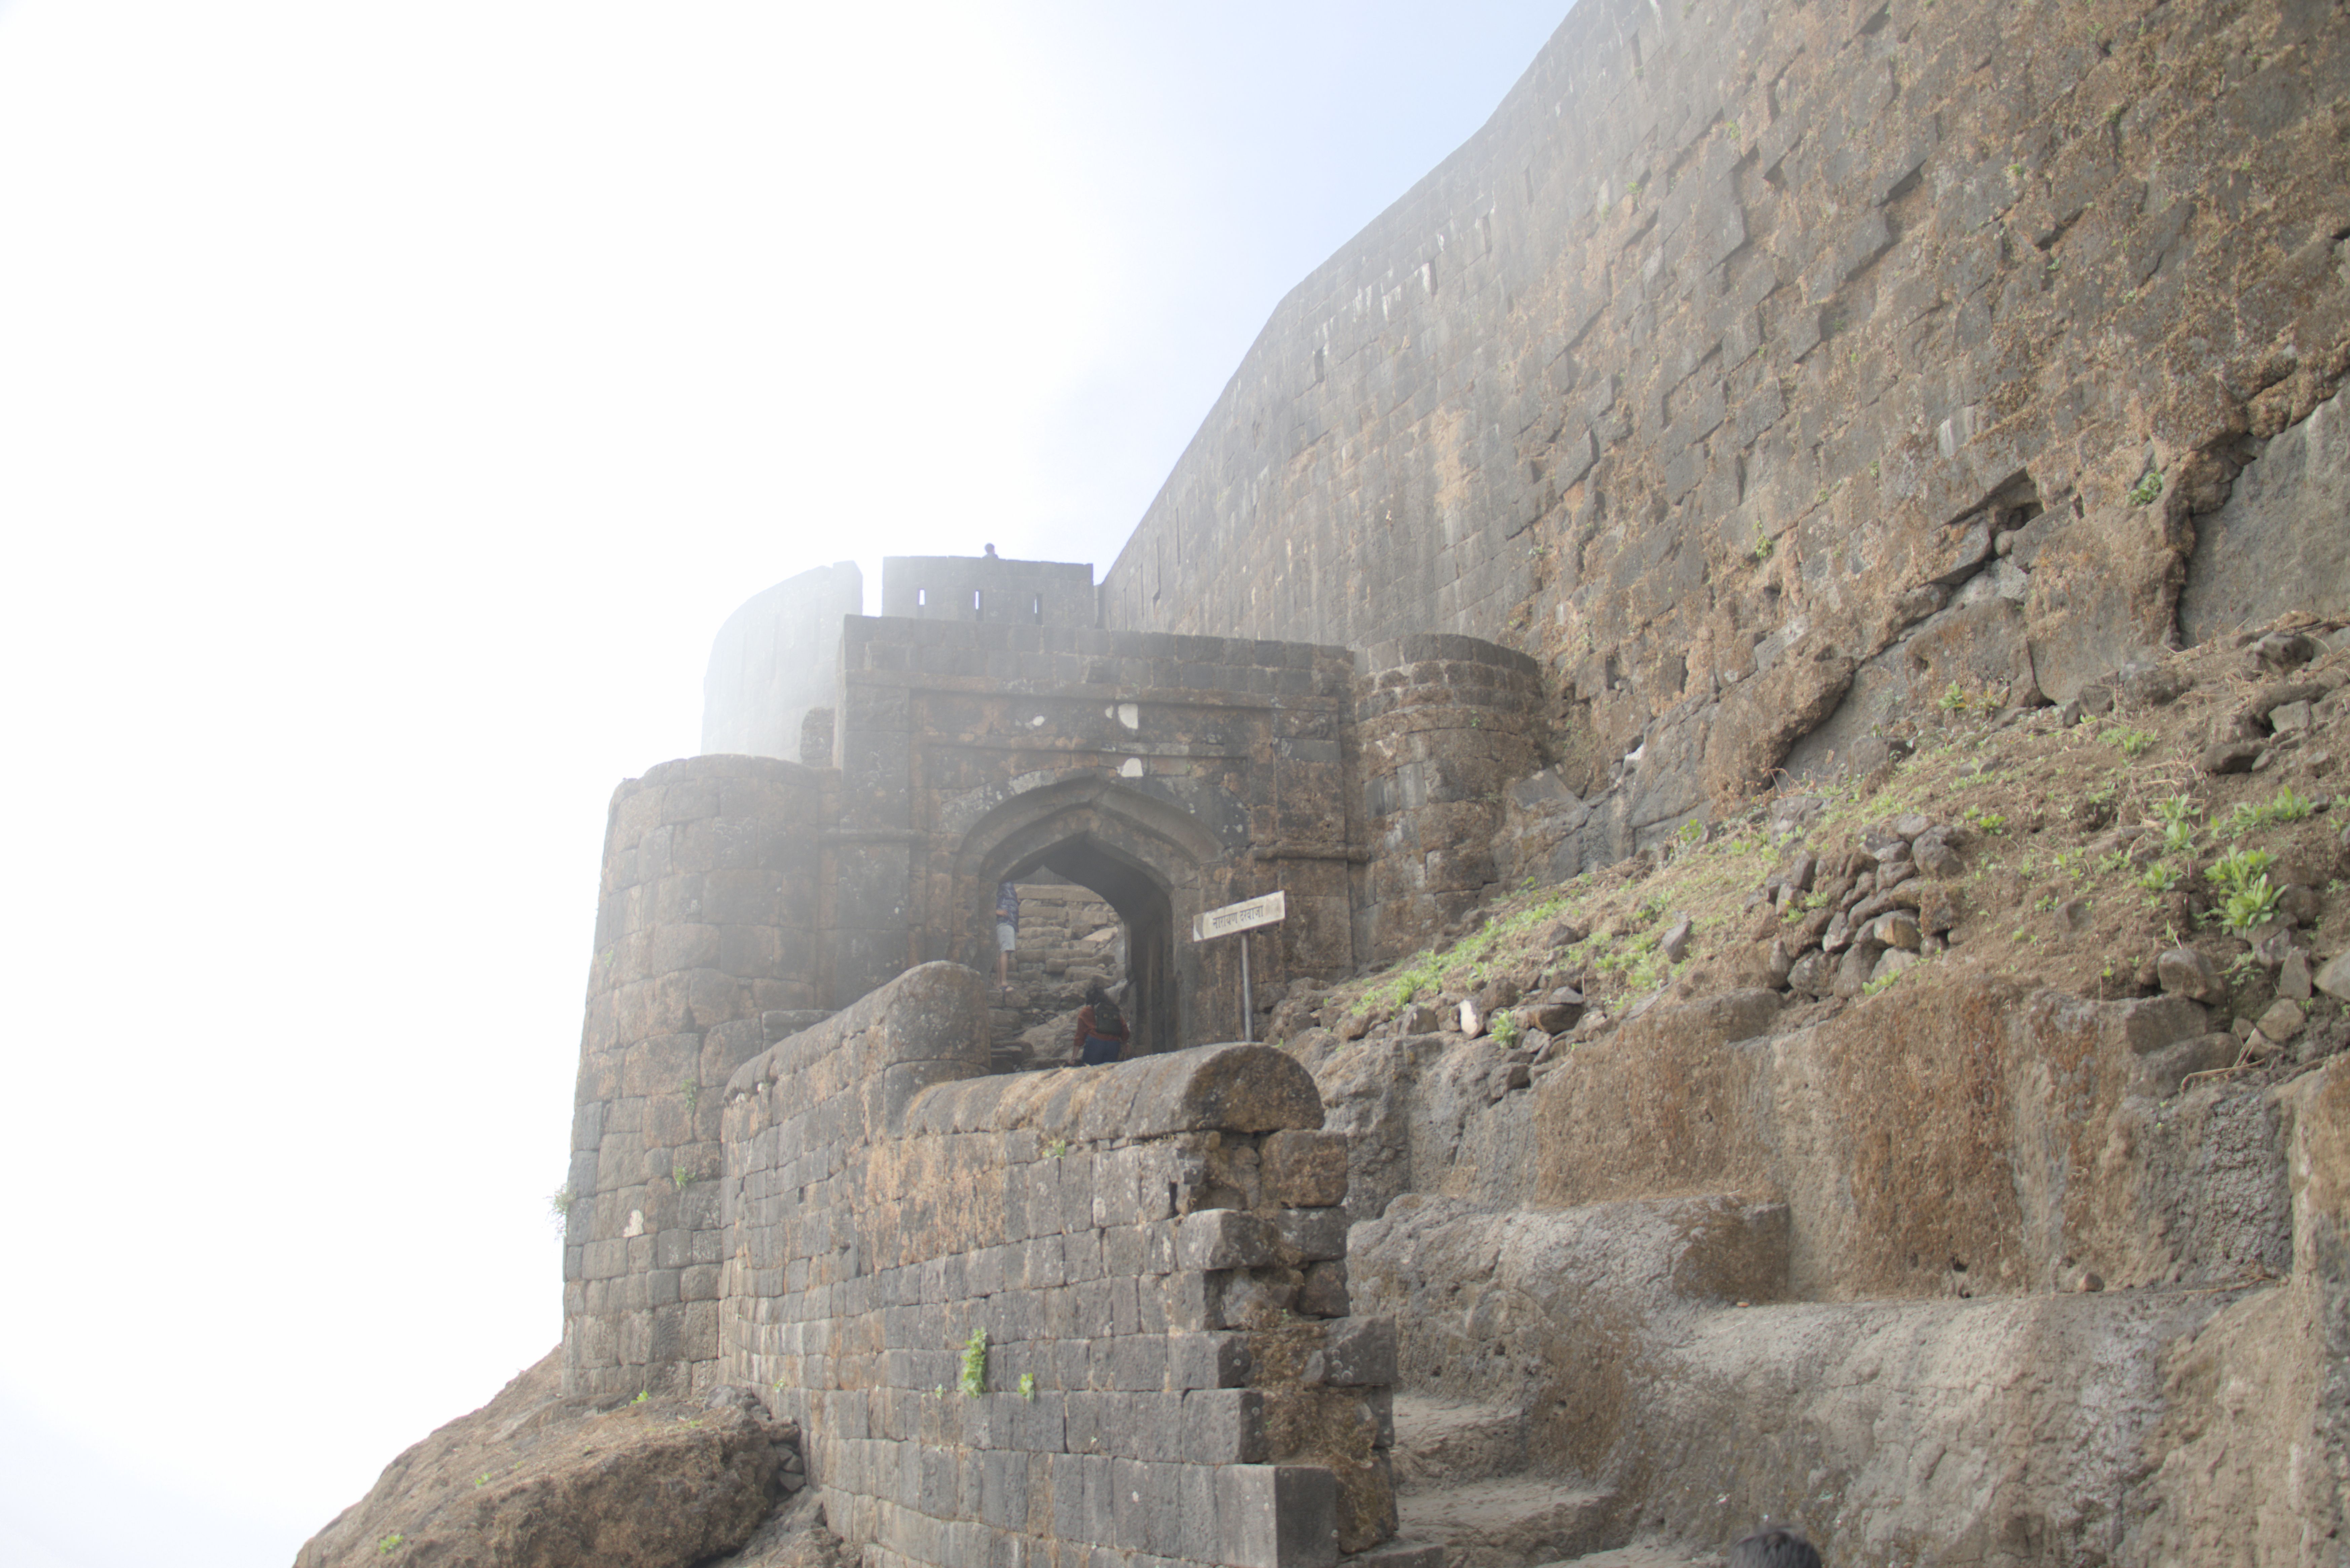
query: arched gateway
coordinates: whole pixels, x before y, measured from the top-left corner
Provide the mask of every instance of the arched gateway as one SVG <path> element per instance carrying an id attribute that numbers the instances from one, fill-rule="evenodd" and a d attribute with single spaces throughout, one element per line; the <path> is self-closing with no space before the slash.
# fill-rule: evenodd
<path id="1" fill-rule="evenodd" d="M 992 946 L 991 895 L 997 884 L 1044 869 L 1094 890 L 1111 905 L 1127 929 L 1131 987 L 1127 1001 L 1136 1054 L 1154 1054 L 1216 1028 L 1215 1019 L 1186 1021 L 1201 986 L 1201 956 L 1186 938 L 1192 915 L 1212 905 L 1213 890 L 1233 878 L 1228 846 L 1179 805 L 1116 780 L 1086 772 L 1017 793 L 990 811 L 966 836 L 954 862 L 951 903 L 973 916 L 955 955 L 984 970 Z M 1223 1026 L 1237 1029 L 1237 1019 L 1227 1015 Z"/>
<path id="2" fill-rule="evenodd" d="M 1487 851 L 1503 786 L 1539 766 L 1530 741 L 1544 699 L 1533 661 L 1492 645 L 1445 635 L 1407 639 L 1355 656 L 1335 648 L 995 620 L 845 617 L 839 623 L 831 710 L 806 713 L 800 758 L 710 754 L 657 766 L 616 792 L 609 819 L 578 1085 L 567 1243 L 567 1381 L 576 1392 L 619 1393 L 715 1375 L 718 1273 L 726 1257 L 721 1099 L 732 1074 L 754 1055 L 934 960 L 989 968 L 995 883 L 1047 871 L 1099 893 L 1126 926 L 1134 986 L 1126 1009 L 1143 1055 L 1235 1039 L 1242 1033 L 1236 943 L 1191 941 L 1191 918 L 1222 904 L 1281 891 L 1288 918 L 1247 938 L 1259 985 L 1336 977 L 1419 946 L 1494 876 Z M 894 1068 L 901 1090 L 969 1069 Z"/>

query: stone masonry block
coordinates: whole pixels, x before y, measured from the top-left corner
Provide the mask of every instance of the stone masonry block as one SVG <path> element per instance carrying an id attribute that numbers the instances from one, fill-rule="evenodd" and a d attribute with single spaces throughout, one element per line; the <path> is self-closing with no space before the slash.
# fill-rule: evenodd
<path id="1" fill-rule="evenodd" d="M 1234 1465 L 1218 1471 L 1217 1499 L 1220 1563 L 1229 1568 L 1334 1568 L 1337 1562 L 1336 1479 L 1327 1469 L 1307 1466 Z"/>
<path id="2" fill-rule="evenodd" d="M 1267 1266 L 1279 1261 L 1281 1237 L 1273 1225 L 1260 1217 L 1237 1210 L 1211 1210 L 1194 1213 L 1184 1220 L 1178 1243 L 1178 1262 L 1182 1269 L 1206 1271 Z"/>
<path id="3" fill-rule="evenodd" d="M 1292 1129 L 1276 1132 L 1265 1137 L 1260 1151 L 1266 1199 L 1289 1209 L 1330 1208 L 1344 1203 L 1347 1189 L 1347 1137 L 1344 1133 Z"/>
<path id="4" fill-rule="evenodd" d="M 1225 1328 L 1224 1305 L 1225 1285 L 1230 1276 L 1226 1272 L 1183 1272 L 1166 1277 L 1166 1313 L 1171 1329 L 1199 1332 L 1219 1331 Z"/>
<path id="5" fill-rule="evenodd" d="M 1168 1386 L 1180 1390 L 1235 1388 L 1246 1385 L 1253 1360 L 1246 1335 L 1236 1333 L 1175 1333 L 1167 1341 Z"/>
<path id="6" fill-rule="evenodd" d="M 1348 1241 L 1348 1222 L 1345 1210 L 1335 1208 L 1285 1210 L 1274 1216 L 1274 1222 L 1284 1244 L 1297 1263 L 1306 1263 L 1346 1257 Z"/>
<path id="7" fill-rule="evenodd" d="M 1397 1342 L 1393 1322 L 1383 1318 L 1347 1318 L 1332 1322 L 1323 1349 L 1309 1356 L 1305 1371 L 1306 1381 L 1337 1386 L 1390 1386 L 1397 1379 Z"/>
<path id="8" fill-rule="evenodd" d="M 1260 1463 L 1267 1458 L 1263 1392 L 1254 1388 L 1195 1389 L 1182 1397 L 1180 1457 L 1185 1462 L 1206 1465 Z"/>

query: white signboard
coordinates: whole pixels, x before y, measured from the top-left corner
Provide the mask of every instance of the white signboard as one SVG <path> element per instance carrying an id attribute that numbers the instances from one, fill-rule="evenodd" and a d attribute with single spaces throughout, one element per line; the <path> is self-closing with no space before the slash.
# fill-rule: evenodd
<path id="1" fill-rule="evenodd" d="M 1276 892 L 1212 909 L 1195 917 L 1193 923 L 1194 940 L 1209 940 L 1281 921 L 1285 919 L 1285 892 Z"/>

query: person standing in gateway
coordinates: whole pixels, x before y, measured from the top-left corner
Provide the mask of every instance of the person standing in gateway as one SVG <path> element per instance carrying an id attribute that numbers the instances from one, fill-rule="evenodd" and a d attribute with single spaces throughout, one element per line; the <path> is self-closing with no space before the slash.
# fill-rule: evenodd
<path id="1" fill-rule="evenodd" d="M 1000 995 L 1010 995 L 1008 973 L 1010 957 L 1016 946 L 1019 914 L 1019 900 L 1014 883 L 1007 880 L 999 883 L 995 904 L 995 928 L 997 945 L 997 976 Z"/>

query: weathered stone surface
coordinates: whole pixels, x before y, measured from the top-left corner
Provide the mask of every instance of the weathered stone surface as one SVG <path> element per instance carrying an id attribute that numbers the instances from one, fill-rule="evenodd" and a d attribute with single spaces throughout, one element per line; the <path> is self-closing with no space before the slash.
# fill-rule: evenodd
<path id="1" fill-rule="evenodd" d="M 2205 749 L 2201 758 L 2201 764 L 2205 772 L 2216 774 L 2230 774 L 2251 771 L 2265 749 L 2257 741 L 2219 741 Z"/>
<path id="2" fill-rule="evenodd" d="M 1307 1378 L 1335 1386 L 1388 1386 L 1397 1380 L 1397 1343 L 1394 1326 L 1387 1318 L 1376 1317 L 1351 1320 L 1330 1330 L 1323 1347 L 1308 1364 Z"/>
<path id="3" fill-rule="evenodd" d="M 2278 1044 L 2288 1043 L 2298 1035 L 2304 1024 L 2306 1016 L 2303 1007 L 2292 1000 L 2280 997 L 2262 1012 L 2256 1025 L 2260 1033 L 2268 1039 Z"/>
<path id="4" fill-rule="evenodd" d="M 2326 961 L 2318 971 L 2314 980 L 2315 989 L 2337 999 L 2350 1000 L 2350 951 L 2345 951 Z"/>
<path id="5" fill-rule="evenodd" d="M 1328 1471 L 1301 1467 L 1253 1465 L 1228 1467 L 1216 1475 L 1213 1512 L 1220 1532 L 1216 1562 L 1238 1568 L 1335 1568 L 1338 1556 L 1336 1487 Z"/>
<path id="6" fill-rule="evenodd" d="M 2211 1002 L 2224 999 L 2227 992 L 2216 968 L 2206 955 L 2190 946 L 2168 950 L 2157 958 L 2157 974 L 2164 993 L 2181 995 L 2196 1001 Z"/>
<path id="7" fill-rule="evenodd" d="M 1183 1268 L 1204 1271 L 1255 1268 L 1277 1263 L 1281 1251 L 1278 1233 L 1269 1220 L 1251 1213 L 1228 1210 L 1211 1210 L 1185 1217 L 1178 1235 L 1177 1257 Z"/>
<path id="8" fill-rule="evenodd" d="M 622 1568 L 688 1568 L 743 1546 L 785 1495 L 783 1463 L 797 1459 L 797 1431 L 770 1418 L 763 1408 L 663 1398 L 599 1409 L 596 1400 L 563 1397 L 561 1357 L 553 1352 L 480 1410 L 449 1424 L 395 1459 L 368 1495 L 307 1543 L 296 1556 L 298 1568 L 382 1563 L 394 1551 L 401 1560 L 433 1564 L 560 1568 L 588 1562 Z"/>
<path id="9" fill-rule="evenodd" d="M 2350 416 L 2336 396 L 2318 405 L 2306 420 L 2282 431 L 2237 475 L 2226 504 L 2214 514 L 2196 519 L 2196 544 L 2178 611 L 2181 633 L 2193 643 L 2241 628 L 2267 624 L 2289 611 L 2350 617 L 2350 540 L 2339 524 L 2350 512 Z"/>
<path id="10" fill-rule="evenodd" d="M 1267 1200 L 1287 1209 L 1329 1208 L 1344 1203 L 1347 1195 L 1347 1140 L 1343 1134 L 1332 1132 L 1279 1131 L 1263 1140 L 1261 1158 Z"/>

